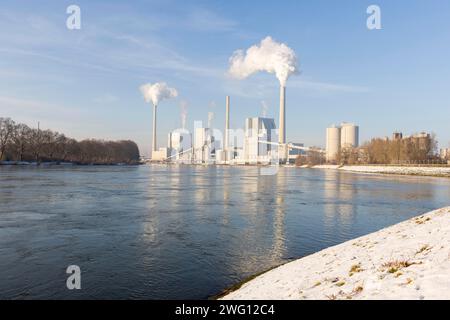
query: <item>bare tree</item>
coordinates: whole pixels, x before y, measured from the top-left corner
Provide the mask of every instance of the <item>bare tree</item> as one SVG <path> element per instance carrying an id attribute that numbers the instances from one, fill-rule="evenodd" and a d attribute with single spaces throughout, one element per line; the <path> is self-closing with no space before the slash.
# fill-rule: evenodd
<path id="1" fill-rule="evenodd" d="M 13 132 L 15 124 L 10 118 L 0 118 L 0 161 L 2 160 L 5 153 L 7 147 L 10 142 Z"/>

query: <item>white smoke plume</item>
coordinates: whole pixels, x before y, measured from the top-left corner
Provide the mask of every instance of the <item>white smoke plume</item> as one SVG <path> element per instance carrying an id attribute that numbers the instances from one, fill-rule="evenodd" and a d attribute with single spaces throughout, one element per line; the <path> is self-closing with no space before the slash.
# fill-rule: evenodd
<path id="1" fill-rule="evenodd" d="M 187 110 L 187 106 L 188 106 L 187 102 L 184 100 L 183 99 L 180 103 L 180 115 L 181 119 L 182 129 L 186 129 Z"/>
<path id="2" fill-rule="evenodd" d="M 214 119 L 214 112 L 208 112 L 208 126 L 206 127 L 211 128 L 213 119 Z"/>
<path id="3" fill-rule="evenodd" d="M 242 50 L 236 50 L 229 60 L 230 66 L 228 73 L 232 76 L 238 79 L 244 79 L 256 72 L 265 71 L 269 73 L 275 74 L 279 81 L 281 86 L 285 86 L 289 76 L 298 72 L 297 59 L 295 52 L 285 44 L 276 42 L 269 36 L 262 40 L 260 44 L 252 46 L 245 52 Z"/>
<path id="4" fill-rule="evenodd" d="M 262 100 L 261 102 L 262 110 L 262 117 L 266 117 L 267 115 L 268 110 L 268 106 L 266 102 L 267 101 Z"/>
<path id="5" fill-rule="evenodd" d="M 157 106 L 161 100 L 173 98 L 178 96 L 177 90 L 168 86 L 165 82 L 159 82 L 152 84 L 148 83 L 140 86 L 140 90 L 146 102 L 150 103 L 150 101 L 153 105 Z"/>

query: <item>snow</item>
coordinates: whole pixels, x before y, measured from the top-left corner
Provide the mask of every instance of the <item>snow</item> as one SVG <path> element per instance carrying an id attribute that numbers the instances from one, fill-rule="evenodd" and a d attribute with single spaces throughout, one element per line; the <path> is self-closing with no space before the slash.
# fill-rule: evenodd
<path id="1" fill-rule="evenodd" d="M 365 173 L 384 174 L 414 175 L 433 176 L 446 176 L 450 177 L 450 167 L 425 167 L 403 166 L 377 166 L 371 165 L 349 166 L 327 165 L 318 165 L 313 167 L 315 169 L 334 169 L 344 171 Z"/>
<path id="2" fill-rule="evenodd" d="M 274 269 L 246 283 L 238 290 L 227 295 L 222 299 L 267 299 L 271 300 L 292 299 L 407 299 L 450 299 L 450 206 L 401 223 L 373 233 L 324 250 Z"/>
<path id="3" fill-rule="evenodd" d="M 416 175 L 439 176 L 450 176 L 450 167 L 420 167 L 398 166 L 344 166 L 338 170 L 347 171 L 357 172 L 376 173 L 399 174 L 406 175 Z"/>

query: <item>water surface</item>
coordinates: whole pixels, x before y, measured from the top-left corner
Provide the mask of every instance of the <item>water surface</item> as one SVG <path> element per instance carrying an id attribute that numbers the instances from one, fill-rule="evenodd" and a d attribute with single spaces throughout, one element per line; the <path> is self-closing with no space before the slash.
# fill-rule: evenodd
<path id="1" fill-rule="evenodd" d="M 0 298 L 27 299 L 35 298 L 78 299 L 190 299 L 207 298 L 251 275 L 287 261 L 374 231 L 431 210 L 449 205 L 450 193 L 450 179 L 440 178 L 387 176 L 359 174 L 329 170 L 281 168 L 277 175 L 265 176 L 255 167 L 154 166 L 127 167 L 54 167 L 44 168 L 0 166 Z M 82 290 L 66 290 L 66 267 L 75 264 L 82 269 Z"/>

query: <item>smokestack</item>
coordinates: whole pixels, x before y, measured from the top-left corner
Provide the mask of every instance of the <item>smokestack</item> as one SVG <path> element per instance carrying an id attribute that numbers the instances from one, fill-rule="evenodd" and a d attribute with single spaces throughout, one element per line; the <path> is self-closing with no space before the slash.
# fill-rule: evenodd
<path id="1" fill-rule="evenodd" d="M 153 129 L 152 146 L 152 159 L 154 156 L 154 152 L 158 151 L 157 150 L 157 146 L 156 129 L 156 118 L 157 114 L 156 113 L 157 109 L 157 105 L 154 105 L 153 108 Z"/>
<path id="2" fill-rule="evenodd" d="M 286 136 L 285 119 L 286 121 L 285 114 L 285 98 L 286 90 L 285 86 L 281 86 L 280 89 L 280 100 L 279 121 L 279 143 L 281 144 L 285 144 L 286 142 Z"/>
<path id="3" fill-rule="evenodd" d="M 225 130 L 224 149 L 225 153 L 228 149 L 229 145 L 229 124 L 230 106 L 230 96 L 226 96 L 226 117 Z"/>

